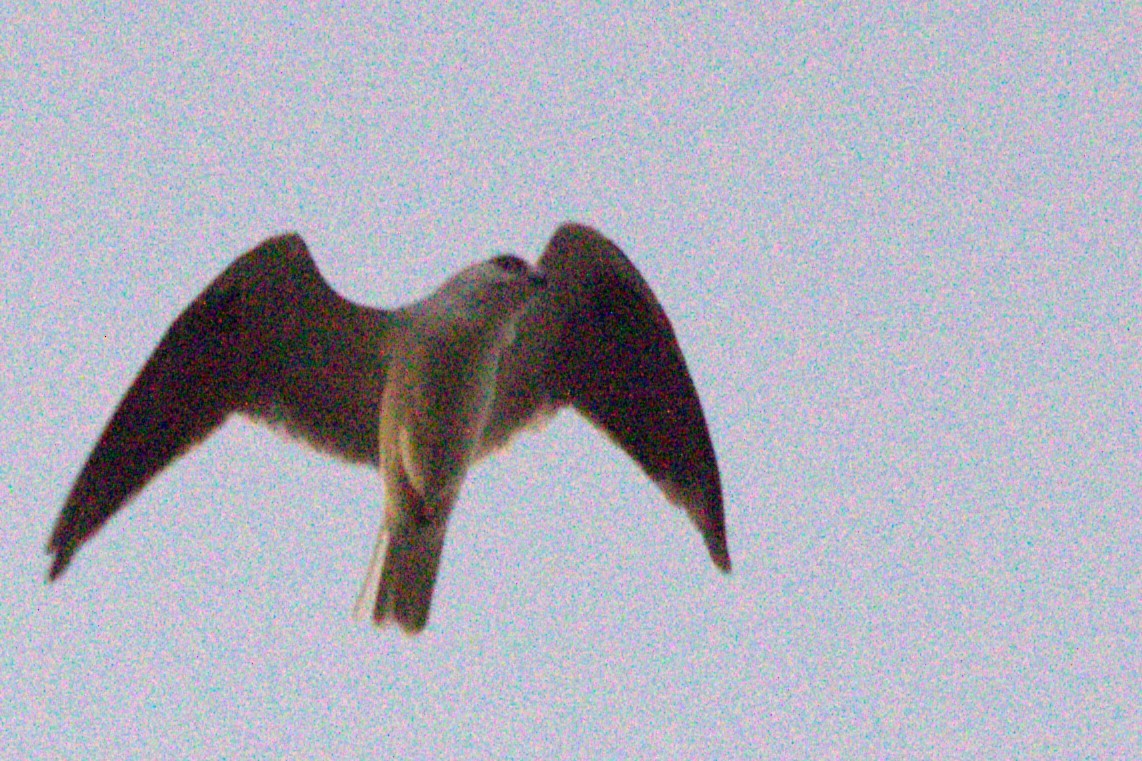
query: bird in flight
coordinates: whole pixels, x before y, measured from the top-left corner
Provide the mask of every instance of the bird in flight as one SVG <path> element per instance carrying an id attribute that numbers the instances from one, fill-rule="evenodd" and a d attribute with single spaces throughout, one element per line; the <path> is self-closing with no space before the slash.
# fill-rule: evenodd
<path id="1" fill-rule="evenodd" d="M 661 489 L 668 501 L 683 509 L 700 532 L 715 566 L 730 571 L 719 471 L 700 403 L 669 320 L 642 276 L 616 245 L 592 228 L 569 223 L 557 229 L 536 266 L 505 254 L 464 268 L 423 300 L 391 311 L 354 304 L 337 294 L 319 273 L 302 239 L 296 233 L 269 239 L 231 263 L 174 321 L 115 411 L 74 484 L 49 539 L 50 581 L 65 572 L 75 552 L 169 463 L 206 438 L 234 412 L 280 428 L 314 447 L 351 462 L 378 468 L 384 481 L 385 515 L 356 611 L 381 626 L 393 620 L 408 634 L 426 626 L 448 518 L 469 467 L 506 444 L 517 433 L 570 405 L 621 447 Z"/>

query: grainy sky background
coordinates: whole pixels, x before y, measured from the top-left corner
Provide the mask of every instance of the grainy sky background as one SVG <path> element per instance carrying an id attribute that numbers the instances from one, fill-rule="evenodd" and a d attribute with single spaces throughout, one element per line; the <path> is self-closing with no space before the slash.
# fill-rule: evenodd
<path id="1" fill-rule="evenodd" d="M 1142 547 L 1140 6 L 1068 2 L 1019 11 L 985 4 L 905 3 L 866 12 L 841 4 L 499 4 L 282 9 L 276 4 L 144 9 L 136 3 L 0 10 L 0 242 L 2 246 L 0 600 L 0 754 L 13 757 L 794 758 L 1142 758 Z M 561 220 L 591 222 L 619 243 L 644 273 L 672 318 L 707 413 L 724 480 L 734 575 L 718 575 L 692 529 L 620 452 L 570 412 L 472 473 L 454 515 L 429 630 L 413 640 L 349 617 L 380 518 L 380 479 L 238 420 L 170 469 L 81 551 L 63 582 L 46 587 L 43 544 L 70 485 L 114 406 L 175 315 L 234 257 L 274 232 L 299 230 L 334 287 L 358 301 L 395 306 L 426 294 L 457 267 L 506 249 L 534 258 Z"/>

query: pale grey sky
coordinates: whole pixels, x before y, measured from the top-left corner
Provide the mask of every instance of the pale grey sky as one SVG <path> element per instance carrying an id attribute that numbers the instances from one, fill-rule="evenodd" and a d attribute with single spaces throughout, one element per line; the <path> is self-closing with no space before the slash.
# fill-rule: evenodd
<path id="1" fill-rule="evenodd" d="M 798 758 L 1140 758 L 1142 405 L 1139 9 L 1134 5 L 1072 3 L 1025 11 L 907 2 L 879 12 L 809 4 L 508 6 L 492 3 L 409 11 L 402 6 L 311 12 L 239 5 L 167 11 L 126 4 L 6 10 L 0 90 L 0 236 L 4 254 L 0 440 L 0 537 L 0 716 L 11 757 Z M 380 479 L 238 420 L 164 474 L 81 551 L 61 583 L 46 587 L 43 545 L 69 487 L 116 403 L 177 312 L 234 257 L 274 232 L 300 231 L 333 286 L 354 299 L 391 307 L 425 294 L 459 266 L 506 249 L 533 259 L 561 220 L 595 224 L 635 261 L 670 314 L 703 402 L 721 465 L 734 574 L 716 572 L 697 534 L 622 453 L 570 412 L 472 472 L 454 514 L 429 630 L 414 640 L 349 617 L 380 518 Z"/>

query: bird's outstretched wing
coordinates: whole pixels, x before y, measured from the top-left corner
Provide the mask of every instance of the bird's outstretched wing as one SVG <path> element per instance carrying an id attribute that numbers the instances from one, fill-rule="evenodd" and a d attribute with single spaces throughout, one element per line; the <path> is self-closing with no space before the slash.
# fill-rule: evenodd
<path id="1" fill-rule="evenodd" d="M 75 551 L 158 472 L 217 428 L 233 411 L 283 426 L 317 447 L 354 462 L 377 463 L 378 412 L 384 379 L 386 331 L 396 320 L 390 313 L 353 304 L 336 294 L 319 273 L 300 236 L 290 234 L 268 240 L 239 258 L 199 295 L 172 324 L 119 405 L 74 484 L 46 547 L 55 556 L 48 576 L 52 580 L 65 571 Z"/>
<path id="2" fill-rule="evenodd" d="M 699 399 L 668 317 L 639 273 L 618 247 L 592 228 L 566 223 L 553 236 L 538 263 L 549 279 L 545 291 L 533 301 L 519 322 L 517 340 L 502 357 L 494 409 L 482 440 L 481 455 L 491 452 L 536 418 L 570 404 L 621 447 L 663 491 L 670 502 L 684 509 L 702 534 L 713 562 L 725 572 L 732 566 L 727 546 L 719 471 Z"/>

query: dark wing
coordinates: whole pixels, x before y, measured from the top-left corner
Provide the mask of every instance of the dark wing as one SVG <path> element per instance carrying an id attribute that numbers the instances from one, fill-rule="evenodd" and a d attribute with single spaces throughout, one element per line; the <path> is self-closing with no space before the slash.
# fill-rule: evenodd
<path id="1" fill-rule="evenodd" d="M 643 278 L 618 247 L 592 228 L 566 223 L 554 234 L 538 264 L 549 282 L 520 319 L 517 340 L 502 357 L 494 409 L 482 442 L 481 455 L 496 448 L 538 416 L 570 404 L 619 445 L 662 490 L 672 503 L 684 509 L 702 534 L 714 564 L 728 572 L 731 564 L 727 546 L 719 471 L 699 399 L 668 318 Z"/>
<path id="2" fill-rule="evenodd" d="M 75 551 L 158 472 L 217 428 L 232 412 L 242 412 L 269 422 L 280 423 L 315 446 L 356 462 L 377 463 L 379 407 L 384 378 L 385 332 L 392 318 L 383 311 L 357 306 L 337 295 L 322 278 L 299 235 L 288 235 L 268 240 L 238 259 L 204 290 L 172 324 L 119 405 L 74 484 L 47 545 L 48 553 L 56 555 L 48 575 L 51 580 L 63 573 Z"/>

